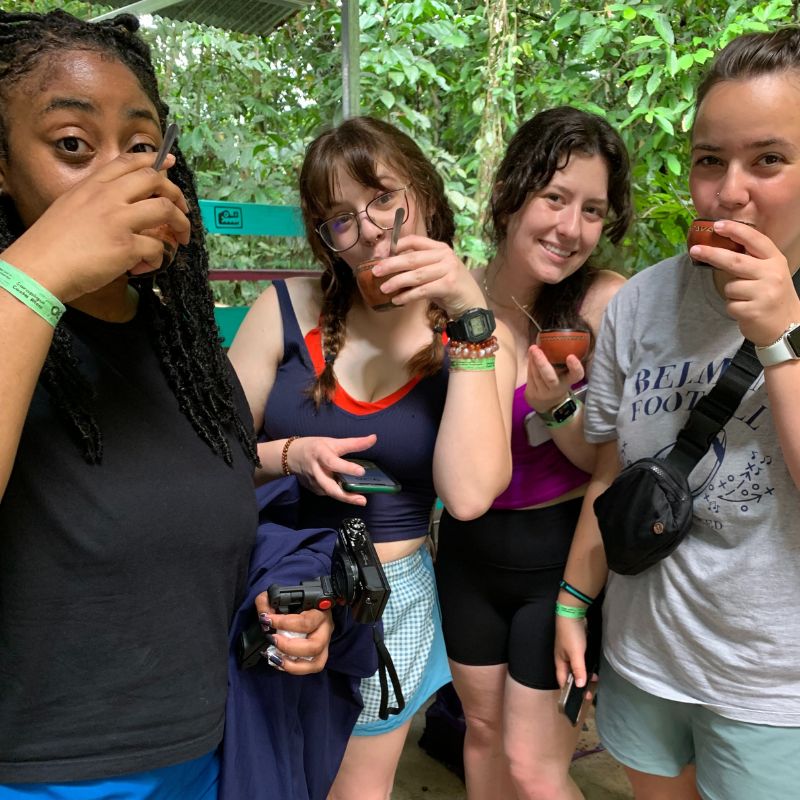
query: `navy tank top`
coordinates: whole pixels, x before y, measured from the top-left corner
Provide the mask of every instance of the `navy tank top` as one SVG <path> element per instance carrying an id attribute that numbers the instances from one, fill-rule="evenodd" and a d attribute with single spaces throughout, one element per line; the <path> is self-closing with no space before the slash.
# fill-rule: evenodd
<path id="1" fill-rule="evenodd" d="M 435 498 L 432 471 L 433 452 L 446 397 L 448 375 L 447 364 L 435 375 L 412 382 L 411 388 L 393 393 L 391 403 L 377 401 L 374 412 L 369 410 L 371 405 L 356 401 L 363 413 L 355 413 L 332 402 L 323 402 L 318 410 L 307 392 L 317 376 L 315 360 L 321 369 L 321 352 L 313 358 L 302 334 L 284 281 L 274 281 L 279 301 L 284 334 L 284 354 L 265 407 L 263 433 L 263 440 L 283 439 L 293 435 L 306 436 L 354 437 L 377 434 L 377 442 L 371 449 L 352 455 L 372 460 L 392 475 L 403 487 L 398 494 L 367 494 L 367 507 L 359 508 L 302 489 L 299 527 L 337 527 L 347 516 L 359 516 L 363 518 L 375 542 L 401 541 L 427 535 L 430 514 Z M 312 335 L 308 337 L 310 341 L 320 341 Z"/>

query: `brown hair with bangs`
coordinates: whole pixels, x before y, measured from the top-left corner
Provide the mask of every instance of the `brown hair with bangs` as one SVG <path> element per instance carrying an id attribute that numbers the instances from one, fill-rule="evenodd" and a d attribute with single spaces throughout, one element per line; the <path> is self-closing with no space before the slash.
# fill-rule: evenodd
<path id="1" fill-rule="evenodd" d="M 355 117 L 315 137 L 307 149 L 299 180 L 300 202 L 307 239 L 315 256 L 324 269 L 321 281 L 323 296 L 320 323 L 325 367 L 309 391 L 317 406 L 332 399 L 335 388 L 334 362 L 346 338 L 346 318 L 357 289 L 352 270 L 343 259 L 324 244 L 316 229 L 331 214 L 337 169 L 341 167 L 358 182 L 371 188 L 388 190 L 376 173 L 379 162 L 395 170 L 403 179 L 425 218 L 428 237 L 452 246 L 455 229 L 453 213 L 446 199 L 443 181 L 430 161 L 410 137 L 389 123 L 369 117 Z M 406 365 L 412 375 L 429 376 L 441 369 L 443 358 L 441 333 L 446 322 L 446 313 L 432 302 L 428 308 L 428 317 L 433 333 L 432 342 L 413 356 Z"/>

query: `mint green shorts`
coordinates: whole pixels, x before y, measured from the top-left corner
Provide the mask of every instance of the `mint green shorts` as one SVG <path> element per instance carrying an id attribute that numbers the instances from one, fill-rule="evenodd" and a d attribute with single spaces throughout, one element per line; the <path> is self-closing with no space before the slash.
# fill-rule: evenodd
<path id="1" fill-rule="evenodd" d="M 704 800 L 776 800 L 800 796 L 800 728 L 780 727 L 740 722 L 722 716 L 701 705 L 663 699 L 641 690 L 623 678 L 603 659 L 601 665 L 597 697 L 596 723 L 601 742 L 615 759 L 627 767 L 656 776 L 675 777 L 689 764 L 696 764 L 697 788 Z"/>

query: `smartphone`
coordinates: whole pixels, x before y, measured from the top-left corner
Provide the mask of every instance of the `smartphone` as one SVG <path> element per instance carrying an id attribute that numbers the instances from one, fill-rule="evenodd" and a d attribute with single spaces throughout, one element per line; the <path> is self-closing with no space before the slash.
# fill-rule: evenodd
<path id="1" fill-rule="evenodd" d="M 573 727 L 577 726 L 579 721 L 587 686 L 581 687 L 576 687 L 573 674 L 569 673 L 568 677 L 562 690 L 558 702 L 558 710 L 565 715 Z"/>
<path id="2" fill-rule="evenodd" d="M 336 478 L 345 491 L 353 493 L 397 493 L 401 491 L 401 485 L 390 475 L 372 461 L 361 459 L 347 459 L 350 461 L 363 467 L 365 471 L 364 475 L 358 476 L 341 473 L 336 473 Z"/>

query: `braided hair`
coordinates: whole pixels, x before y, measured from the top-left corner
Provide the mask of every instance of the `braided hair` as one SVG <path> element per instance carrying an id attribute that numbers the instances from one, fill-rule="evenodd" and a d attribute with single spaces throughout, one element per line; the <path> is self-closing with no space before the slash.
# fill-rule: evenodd
<path id="1" fill-rule="evenodd" d="M 301 171 L 299 184 L 301 207 L 307 237 L 314 255 L 324 268 L 321 282 L 323 297 L 320 320 L 325 367 L 310 388 L 310 394 L 317 406 L 332 400 L 335 389 L 334 362 L 346 339 L 346 318 L 358 289 L 351 269 L 341 256 L 327 248 L 315 230 L 328 215 L 334 199 L 336 171 L 339 166 L 364 186 L 389 191 L 376 173 L 378 163 L 389 166 L 405 178 L 426 219 L 428 237 L 452 246 L 455 229 L 454 217 L 445 195 L 443 180 L 413 139 L 389 123 L 370 117 L 354 117 L 321 134 L 308 146 Z M 427 377 L 441 369 L 444 353 L 441 336 L 447 320 L 445 310 L 433 303 L 428 303 L 427 316 L 432 332 L 432 341 L 411 357 L 405 366 L 411 374 Z"/>
<path id="2" fill-rule="evenodd" d="M 234 459 L 225 429 L 233 431 L 250 462 L 257 463 L 254 434 L 235 407 L 227 360 L 221 348 L 213 312 L 213 300 L 207 278 L 208 260 L 194 179 L 179 148 L 172 147 L 177 160 L 168 175 L 184 194 L 190 209 L 191 241 L 180 248 L 169 269 L 131 279 L 139 294 L 139 313 L 143 316 L 163 372 L 183 414 L 203 441 L 230 465 Z M 130 15 L 120 15 L 108 22 L 88 23 L 59 10 L 44 14 L 0 12 L 0 158 L 8 159 L 8 92 L 44 60 L 69 50 L 85 50 L 109 54 L 129 68 L 157 110 L 162 132 L 165 128 L 169 108 L 161 101 L 148 45 L 136 35 L 138 20 Z M 64 324 L 58 324 L 39 379 L 88 463 L 101 463 L 104 438 L 94 414 L 94 388 L 81 372 L 73 347 L 73 336 Z M 25 229 L 9 196 L 0 196 L 0 251 L 8 247 Z"/>

